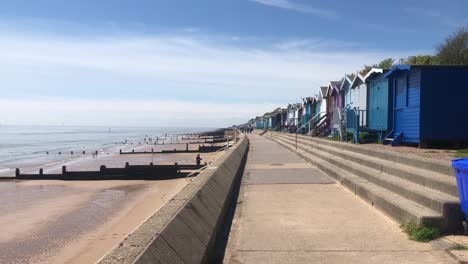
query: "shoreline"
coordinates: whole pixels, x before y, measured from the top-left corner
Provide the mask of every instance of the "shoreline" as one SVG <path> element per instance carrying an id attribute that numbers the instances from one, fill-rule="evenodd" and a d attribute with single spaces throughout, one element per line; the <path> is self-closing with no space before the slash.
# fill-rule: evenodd
<path id="1" fill-rule="evenodd" d="M 0 181 L 0 199 L 9 201 L 0 208 L 0 225 L 8 228 L 8 232 L 0 232 L 0 262 L 5 263 L 19 262 L 38 263 L 83 263 L 96 262 L 163 206 L 187 185 L 189 181 L 181 179 L 149 181 L 137 180 L 115 181 L 117 180 L 99 181 L 22 180 Z M 102 165 L 110 167 L 124 167 L 126 162 L 135 165 L 146 165 L 152 162 L 156 164 L 194 164 L 197 153 L 188 153 L 120 155 L 117 146 L 116 153 L 100 154 L 97 158 L 81 157 L 64 162 L 56 162 L 21 170 L 27 172 L 35 171 L 41 168 L 48 173 L 60 172 L 63 164 L 72 171 L 77 170 L 96 170 Z M 124 150 L 167 149 L 186 149 L 185 141 L 177 145 L 128 145 Z M 204 162 L 211 162 L 222 156 L 225 152 L 201 154 Z M 198 148 L 198 144 L 191 144 L 190 148 Z"/>

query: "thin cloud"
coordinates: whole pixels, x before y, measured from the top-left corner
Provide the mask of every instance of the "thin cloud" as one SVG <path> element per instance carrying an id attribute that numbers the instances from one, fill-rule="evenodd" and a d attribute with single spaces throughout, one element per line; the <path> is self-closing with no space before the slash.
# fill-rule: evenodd
<path id="1" fill-rule="evenodd" d="M 352 48 L 356 51 L 356 49 L 361 48 L 361 49 L 365 47 L 362 43 L 343 41 L 331 39 L 323 39 L 318 38 L 314 39 L 295 39 L 287 40 L 273 45 L 280 50 L 311 50 L 309 51 L 320 50 L 326 51 L 329 50 L 344 50 Z"/>
<path id="2" fill-rule="evenodd" d="M 39 33 L 35 34 L 4 32 L 0 31 L 0 70 L 2 74 L 0 109 L 0 122 L 16 123 L 55 124 L 60 123 L 84 125 L 102 124 L 143 125 L 150 123 L 176 124 L 182 122 L 188 126 L 216 124 L 220 126 L 243 122 L 248 118 L 315 94 L 319 86 L 333 79 L 338 79 L 346 72 L 354 72 L 365 64 L 373 64 L 386 57 L 402 57 L 406 54 L 362 50 L 354 51 L 338 48 L 323 50 L 318 46 L 314 47 L 315 40 L 304 40 L 288 43 L 284 41 L 253 46 L 242 44 L 244 37 L 235 40 L 217 35 L 203 35 L 195 33 L 172 35 L 113 35 L 75 38 L 61 35 Z M 54 96 L 54 100 L 42 99 L 43 96 Z"/>
<path id="3" fill-rule="evenodd" d="M 298 12 L 310 14 L 322 17 L 331 19 L 335 19 L 338 18 L 338 14 L 332 10 L 312 7 L 312 6 L 302 4 L 293 2 L 289 0 L 250 0 L 252 1 L 263 5 L 290 10 Z"/>
<path id="4" fill-rule="evenodd" d="M 445 15 L 437 11 L 425 8 L 419 7 L 407 7 L 403 9 L 405 13 L 412 15 L 420 15 L 430 19 L 435 22 L 438 23 L 451 27 L 458 27 L 462 24 L 460 22 L 453 18 Z"/>

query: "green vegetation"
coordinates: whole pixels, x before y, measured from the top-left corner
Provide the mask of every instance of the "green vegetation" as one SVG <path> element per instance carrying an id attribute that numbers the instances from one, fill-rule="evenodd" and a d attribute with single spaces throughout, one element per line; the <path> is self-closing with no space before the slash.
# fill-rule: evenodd
<path id="1" fill-rule="evenodd" d="M 468 250 L 468 248 L 465 246 L 458 244 L 457 244 L 451 248 L 449 249 L 452 250 Z"/>
<path id="2" fill-rule="evenodd" d="M 410 239 L 413 240 L 421 242 L 428 242 L 437 238 L 441 235 L 438 229 L 436 228 L 418 224 L 412 221 L 408 223 L 401 226 Z"/>
<path id="3" fill-rule="evenodd" d="M 362 143 L 363 143 L 366 138 L 368 135 L 367 133 L 363 132 L 364 133 L 361 133 L 357 136 L 359 136 L 359 142 Z"/>
<path id="4" fill-rule="evenodd" d="M 375 143 L 379 144 L 382 144 L 383 142 L 381 137 L 380 136 L 377 138 L 377 142 Z"/>
<path id="5" fill-rule="evenodd" d="M 457 158 L 467 158 L 468 156 L 468 149 L 460 149 L 456 151 L 455 156 Z"/>
<path id="6" fill-rule="evenodd" d="M 336 132 L 335 134 L 334 134 L 331 136 L 327 137 L 328 140 L 335 141 L 340 141 L 339 136 Z"/>
<path id="7" fill-rule="evenodd" d="M 468 65 L 468 26 L 464 26 L 450 36 L 442 43 L 438 46 L 435 55 L 425 55 L 421 54 L 398 59 L 398 64 L 423 65 Z M 359 73 L 364 76 L 374 67 L 379 68 L 386 69 L 390 68 L 394 65 L 395 61 L 393 58 L 388 58 L 376 64 L 372 65 L 364 65 L 364 68 Z"/>
<path id="8" fill-rule="evenodd" d="M 359 72 L 359 74 L 361 74 L 363 76 L 367 75 L 368 72 L 373 68 L 389 69 L 394 65 L 395 61 L 393 58 L 388 58 L 383 60 L 377 64 L 371 65 L 364 65 L 364 69 Z"/>
<path id="9" fill-rule="evenodd" d="M 440 63 L 444 65 L 468 65 L 468 26 L 464 26 L 459 30 L 448 37 L 443 44 L 440 45 L 437 49 L 438 52 L 437 55 Z"/>
<path id="10" fill-rule="evenodd" d="M 420 65 L 440 65 L 439 58 L 438 60 L 437 56 L 425 55 L 418 55 L 414 56 L 411 56 L 407 58 L 400 59 L 399 63 L 401 64 Z"/>

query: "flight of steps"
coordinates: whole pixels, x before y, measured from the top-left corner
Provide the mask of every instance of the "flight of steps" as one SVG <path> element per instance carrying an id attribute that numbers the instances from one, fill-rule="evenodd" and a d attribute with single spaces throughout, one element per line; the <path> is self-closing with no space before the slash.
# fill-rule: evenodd
<path id="1" fill-rule="evenodd" d="M 392 217 L 400 223 L 405 223 L 412 221 L 439 228 L 442 233 L 455 233 L 462 230 L 463 215 L 460 208 L 456 183 L 453 170 L 449 165 L 436 160 L 421 158 L 399 153 L 372 149 L 368 147 L 298 135 L 297 140 L 298 144 L 296 150 L 296 135 L 284 133 L 268 133 L 264 136 L 275 141 L 299 155 L 348 188 L 357 195 Z"/>

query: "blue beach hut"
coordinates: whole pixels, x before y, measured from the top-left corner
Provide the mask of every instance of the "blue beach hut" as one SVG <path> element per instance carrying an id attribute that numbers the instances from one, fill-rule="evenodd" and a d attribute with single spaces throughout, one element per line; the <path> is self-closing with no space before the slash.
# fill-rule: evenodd
<path id="1" fill-rule="evenodd" d="M 365 81 L 367 85 L 368 93 L 367 100 L 368 122 L 367 126 L 369 131 L 379 132 L 381 136 L 383 135 L 391 129 L 393 120 L 392 109 L 393 95 L 391 87 L 389 84 L 389 79 L 384 77 L 384 73 L 388 72 L 388 70 L 373 68 L 369 72 L 365 77 Z"/>
<path id="2" fill-rule="evenodd" d="M 321 108 L 321 104 L 322 100 L 320 94 L 315 96 L 315 108 L 314 117 L 317 118 L 319 117 L 317 115 L 321 114 L 320 113 Z"/>
<path id="3" fill-rule="evenodd" d="M 391 70 L 384 74 L 383 78 L 389 78 L 393 92 L 393 129 L 385 139 L 384 144 L 398 145 L 400 143 L 412 143 L 424 148 L 429 146 L 443 144 L 468 143 L 468 118 L 466 106 L 468 99 L 468 66 L 437 66 L 395 65 Z"/>
<path id="4" fill-rule="evenodd" d="M 255 120 L 255 128 L 258 129 L 264 129 L 264 127 L 263 118 L 261 117 L 256 117 Z"/>

